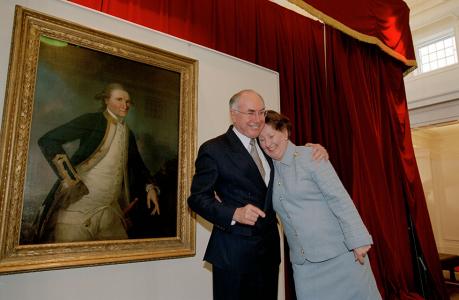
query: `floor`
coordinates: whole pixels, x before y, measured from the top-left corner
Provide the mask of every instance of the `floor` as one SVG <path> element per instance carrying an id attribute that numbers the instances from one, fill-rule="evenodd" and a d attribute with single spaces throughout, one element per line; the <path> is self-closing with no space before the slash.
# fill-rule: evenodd
<path id="1" fill-rule="evenodd" d="M 450 300 L 459 300 L 459 283 L 455 284 L 446 284 L 447 289 L 450 296 Z M 445 271 L 443 271 L 443 276 L 444 274 L 445 279 L 449 279 L 449 273 Z M 455 275 L 456 275 L 456 279 L 459 278 L 459 272 L 456 272 Z"/>
<path id="2" fill-rule="evenodd" d="M 457 286 L 451 286 L 447 285 L 448 291 L 449 296 L 450 294 L 450 300 L 459 300 L 459 285 Z"/>

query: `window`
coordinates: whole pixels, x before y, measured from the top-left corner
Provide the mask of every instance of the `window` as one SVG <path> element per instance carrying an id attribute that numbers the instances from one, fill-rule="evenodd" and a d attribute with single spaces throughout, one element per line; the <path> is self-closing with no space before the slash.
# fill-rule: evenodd
<path id="1" fill-rule="evenodd" d="M 450 33 L 439 38 L 426 42 L 422 44 L 418 47 L 418 53 L 419 73 L 424 73 L 438 69 L 450 65 L 458 63 L 457 52 L 455 39 L 454 32 L 450 32 Z"/>

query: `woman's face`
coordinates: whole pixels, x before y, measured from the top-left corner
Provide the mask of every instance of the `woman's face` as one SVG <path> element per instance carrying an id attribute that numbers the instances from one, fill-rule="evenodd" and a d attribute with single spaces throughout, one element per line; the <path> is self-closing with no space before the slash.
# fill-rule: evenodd
<path id="1" fill-rule="evenodd" d="M 272 159 L 276 160 L 280 160 L 283 156 L 287 148 L 288 142 L 288 134 L 287 130 L 279 131 L 275 129 L 269 124 L 265 124 L 259 136 L 260 145 L 267 155 L 269 155 Z"/>
<path id="2" fill-rule="evenodd" d="M 129 95 L 126 91 L 118 89 L 113 89 L 115 90 L 112 90 L 109 98 L 105 100 L 108 109 L 114 114 L 118 117 L 124 118 L 127 115 L 131 105 L 131 103 Z"/>

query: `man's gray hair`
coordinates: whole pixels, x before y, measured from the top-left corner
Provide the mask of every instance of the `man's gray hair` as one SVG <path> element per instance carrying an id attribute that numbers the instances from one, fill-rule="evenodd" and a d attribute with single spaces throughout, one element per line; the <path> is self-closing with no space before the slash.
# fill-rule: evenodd
<path id="1" fill-rule="evenodd" d="M 229 108 L 232 109 L 236 109 L 238 108 L 239 100 L 242 95 L 246 93 L 253 93 L 257 95 L 261 100 L 264 104 L 264 100 L 261 95 L 257 92 L 251 89 L 245 89 L 243 90 L 242 90 L 232 96 L 229 101 Z"/>

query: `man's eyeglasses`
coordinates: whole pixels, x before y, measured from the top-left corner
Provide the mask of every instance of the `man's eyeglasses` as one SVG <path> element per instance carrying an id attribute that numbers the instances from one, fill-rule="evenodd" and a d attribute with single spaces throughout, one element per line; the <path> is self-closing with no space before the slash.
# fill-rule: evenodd
<path id="1" fill-rule="evenodd" d="M 246 115 L 250 117 L 254 117 L 256 116 L 261 117 L 265 117 L 267 115 L 267 111 L 265 109 L 258 111 L 250 111 L 246 112 L 240 111 L 236 109 L 232 109 L 232 110 L 242 114 Z"/>

